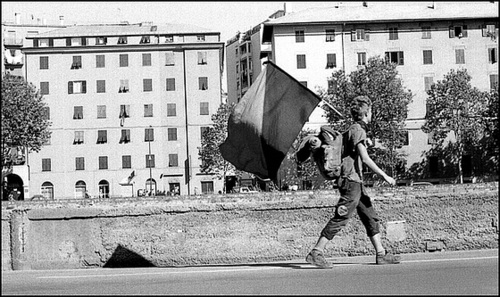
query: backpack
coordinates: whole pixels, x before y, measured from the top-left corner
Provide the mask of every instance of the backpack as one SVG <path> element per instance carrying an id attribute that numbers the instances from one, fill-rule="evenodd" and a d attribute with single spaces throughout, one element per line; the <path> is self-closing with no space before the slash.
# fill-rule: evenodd
<path id="1" fill-rule="evenodd" d="M 307 161 L 311 155 L 323 177 L 328 180 L 338 180 L 341 174 L 342 157 L 343 149 L 343 134 L 335 130 L 328 126 L 321 126 L 319 134 L 306 137 L 300 145 L 296 155 L 299 162 Z"/>

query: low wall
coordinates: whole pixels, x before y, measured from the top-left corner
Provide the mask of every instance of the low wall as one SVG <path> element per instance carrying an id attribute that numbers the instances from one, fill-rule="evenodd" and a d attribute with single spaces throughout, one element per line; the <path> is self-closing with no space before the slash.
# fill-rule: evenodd
<path id="1" fill-rule="evenodd" d="M 8 204 L 2 203 L 2 270 L 87 268 L 85 267 L 129 267 L 248 263 L 261 261 L 303 259 L 315 243 L 321 230 L 332 215 L 339 197 L 338 191 L 300 191 L 289 192 L 178 197 L 137 198 L 97 201 L 77 201 L 25 202 L 16 204 L 14 209 L 7 209 Z M 367 188 L 381 219 L 381 232 L 386 248 L 401 253 L 423 252 L 429 250 L 458 250 L 498 248 L 498 182 L 481 184 L 442 185 L 419 187 Z M 327 246 L 326 256 L 366 255 L 375 253 L 356 214 L 347 225 Z"/>

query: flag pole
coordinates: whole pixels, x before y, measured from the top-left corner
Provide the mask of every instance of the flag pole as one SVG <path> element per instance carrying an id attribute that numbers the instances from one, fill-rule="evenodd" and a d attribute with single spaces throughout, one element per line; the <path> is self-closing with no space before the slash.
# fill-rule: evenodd
<path id="1" fill-rule="evenodd" d="M 325 100 L 322 100 L 322 102 L 332 109 L 335 113 L 337 113 L 340 117 L 345 118 L 338 110 L 333 107 L 330 103 Z"/>

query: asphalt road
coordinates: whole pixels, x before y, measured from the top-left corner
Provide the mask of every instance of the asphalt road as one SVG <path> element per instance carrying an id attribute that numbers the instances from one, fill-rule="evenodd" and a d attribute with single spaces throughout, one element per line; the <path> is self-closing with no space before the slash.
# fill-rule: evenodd
<path id="1" fill-rule="evenodd" d="M 381 266 L 375 265 L 373 256 L 347 257 L 329 259 L 335 264 L 334 268 L 326 270 L 318 269 L 301 260 L 243 265 L 222 265 L 187 267 L 149 268 L 125 268 L 115 269 L 109 268 L 66 270 L 24 271 L 2 271 L 1 276 L 1 295 L 106 295 L 110 294 L 127 295 L 173 295 L 194 294 L 208 295 L 212 294 L 233 295 L 243 294 L 248 295 L 264 294 L 269 295 L 336 295 L 345 294 L 368 295 L 433 295 L 437 294 L 456 295 L 499 295 L 498 249 L 493 250 L 402 254 L 402 264 Z"/>

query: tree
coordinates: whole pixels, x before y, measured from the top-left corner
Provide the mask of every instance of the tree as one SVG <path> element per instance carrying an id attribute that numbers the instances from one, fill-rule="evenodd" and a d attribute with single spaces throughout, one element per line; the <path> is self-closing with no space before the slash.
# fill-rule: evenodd
<path id="1" fill-rule="evenodd" d="M 51 132 L 48 130 L 51 124 L 48 120 L 45 114 L 45 110 L 46 104 L 40 94 L 36 89 L 33 84 L 27 82 L 21 77 L 11 75 L 7 73 L 2 78 L 1 102 L 2 100 L 1 119 L 2 128 L 1 136 L 2 156 L 1 154 L 2 170 L 2 178 L 10 172 L 17 156 L 15 152 L 24 151 L 27 153 L 40 151 L 44 144 L 49 140 Z"/>
<path id="2" fill-rule="evenodd" d="M 498 127 L 499 113 L 499 94 L 498 85 L 496 85 L 489 93 L 487 97 L 487 106 L 486 111 L 482 118 L 484 122 L 485 131 L 484 136 L 481 142 L 480 147 L 484 148 L 482 156 L 484 166 L 486 172 L 491 173 L 499 174 L 499 146 L 500 148 L 499 140 L 500 136 Z"/>
<path id="3" fill-rule="evenodd" d="M 223 179 L 224 183 L 223 190 L 224 194 L 226 191 L 226 176 L 228 172 L 237 172 L 234 166 L 223 158 L 220 152 L 219 147 L 225 140 L 227 136 L 227 126 L 229 117 L 234 105 L 230 105 L 223 103 L 219 107 L 216 114 L 213 114 L 211 117 L 213 124 L 205 129 L 202 134 L 201 145 L 199 148 L 199 156 L 202 161 L 201 170 L 202 172 L 216 175 L 218 179 Z"/>
<path id="4" fill-rule="evenodd" d="M 412 101 L 412 92 L 405 89 L 396 69 L 396 64 L 387 62 L 379 56 L 368 58 L 367 64 L 363 67 L 346 76 L 343 71 L 337 71 L 332 74 L 334 88 L 327 92 L 319 90 L 319 95 L 325 100 L 333 105 L 345 118 L 339 117 L 329 106 L 324 106 L 328 120 L 336 129 L 343 131 L 352 123 L 349 107 L 352 99 L 357 96 L 362 95 L 368 96 L 372 101 L 373 111 L 370 137 L 377 140 L 380 146 L 368 148 L 369 153 L 380 167 L 394 176 L 404 173 L 405 167 L 405 154 L 399 150 L 402 146 L 406 135 L 405 126 L 408 110 L 408 106 Z"/>
<path id="5" fill-rule="evenodd" d="M 471 78 L 466 69 L 454 71 L 453 69 L 443 77 L 445 78 L 430 87 L 432 88 L 428 91 L 426 120 L 421 129 L 426 133 L 430 133 L 434 143 L 432 148 L 443 148 L 448 136 L 451 137 L 447 144 L 447 149 L 451 162 L 457 169 L 458 173 L 457 180 L 463 184 L 463 179 L 462 158 L 466 151 L 470 151 L 479 144 L 484 135 L 484 123 L 483 116 L 486 112 L 488 94 L 477 89 L 470 84 Z"/>

